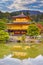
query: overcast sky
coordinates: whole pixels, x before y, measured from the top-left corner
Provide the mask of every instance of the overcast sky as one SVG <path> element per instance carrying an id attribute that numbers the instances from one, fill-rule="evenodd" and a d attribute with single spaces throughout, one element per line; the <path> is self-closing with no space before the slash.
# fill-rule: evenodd
<path id="1" fill-rule="evenodd" d="M 36 10 L 37 11 L 38 10 L 42 12 L 43 12 L 43 0 L 0 0 L 0 11 L 6 12 L 10 11 L 9 12 L 21 10 Z"/>

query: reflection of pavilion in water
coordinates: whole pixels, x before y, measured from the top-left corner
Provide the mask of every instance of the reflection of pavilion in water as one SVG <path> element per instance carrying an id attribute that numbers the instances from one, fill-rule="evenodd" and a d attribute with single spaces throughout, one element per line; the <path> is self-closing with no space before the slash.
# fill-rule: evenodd
<path id="1" fill-rule="evenodd" d="M 13 16 L 13 23 L 8 23 L 7 25 L 8 31 L 11 35 L 18 34 L 26 34 L 27 31 L 26 31 L 29 25 L 30 24 L 31 24 L 30 20 L 31 22 L 31 18 L 30 17 L 25 15 L 22 13 L 21 14 L 17 16 Z"/>

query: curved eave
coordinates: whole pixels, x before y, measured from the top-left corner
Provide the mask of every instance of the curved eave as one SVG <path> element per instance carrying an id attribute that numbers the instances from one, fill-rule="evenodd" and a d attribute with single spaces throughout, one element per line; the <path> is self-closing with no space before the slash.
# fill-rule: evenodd
<path id="1" fill-rule="evenodd" d="M 26 16 L 24 17 L 25 16 L 17 17 L 13 16 L 12 18 L 13 20 L 17 18 L 26 18 L 30 20 L 32 20 L 31 17 Z"/>
<path id="2" fill-rule="evenodd" d="M 13 23 L 6 23 L 9 24 L 32 24 L 32 22 L 15 22 Z"/>
<path id="3" fill-rule="evenodd" d="M 19 18 L 24 17 L 22 18 L 27 17 L 29 16 L 27 16 L 22 13 L 20 15 L 14 16 L 12 17 L 15 18 Z"/>

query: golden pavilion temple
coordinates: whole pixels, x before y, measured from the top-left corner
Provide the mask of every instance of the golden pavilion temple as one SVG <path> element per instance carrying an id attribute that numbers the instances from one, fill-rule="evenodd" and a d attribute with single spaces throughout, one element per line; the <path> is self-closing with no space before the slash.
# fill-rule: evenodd
<path id="1" fill-rule="evenodd" d="M 26 34 L 27 30 L 28 27 L 31 22 L 30 23 L 31 19 L 30 17 L 25 15 L 22 13 L 19 15 L 11 17 L 13 18 L 13 23 L 8 23 L 7 26 L 8 31 L 11 35 L 20 34 Z"/>

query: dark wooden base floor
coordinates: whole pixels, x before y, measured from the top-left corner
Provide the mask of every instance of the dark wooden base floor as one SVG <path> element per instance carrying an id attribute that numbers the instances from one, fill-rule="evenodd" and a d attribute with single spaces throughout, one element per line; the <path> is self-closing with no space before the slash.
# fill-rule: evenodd
<path id="1" fill-rule="evenodd" d="M 8 30 L 9 33 L 12 33 L 13 31 L 14 35 L 18 34 L 16 35 L 21 34 L 26 34 L 28 32 L 25 30 Z"/>

